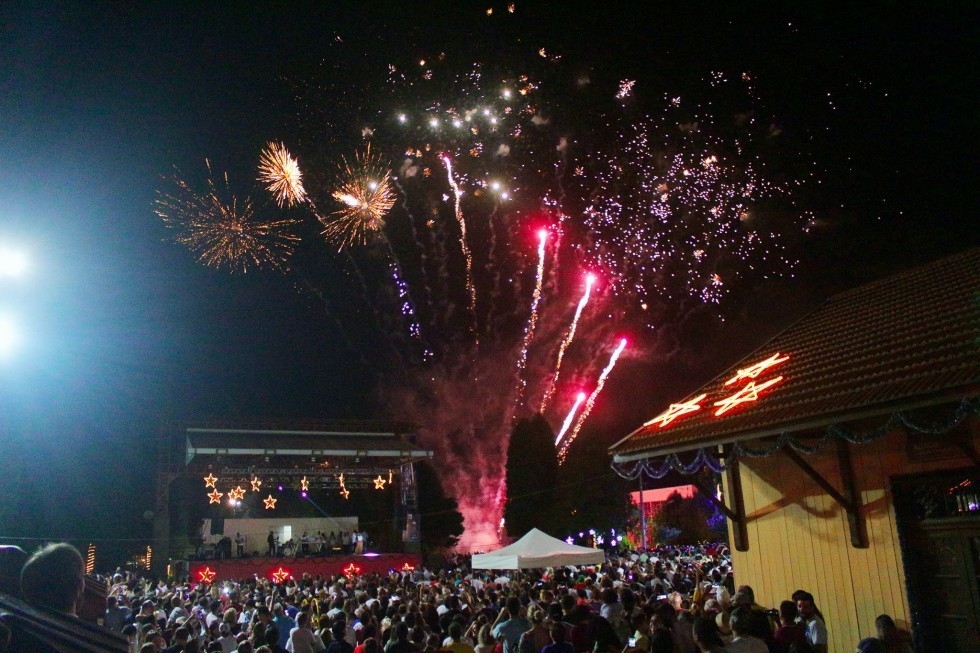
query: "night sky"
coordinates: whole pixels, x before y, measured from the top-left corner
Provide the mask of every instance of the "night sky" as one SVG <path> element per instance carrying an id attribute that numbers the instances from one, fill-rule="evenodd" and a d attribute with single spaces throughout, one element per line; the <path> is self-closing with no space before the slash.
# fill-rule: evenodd
<path id="1" fill-rule="evenodd" d="M 260 148 L 273 139 L 307 148 L 308 161 L 335 160 L 358 145 L 373 81 L 383 80 L 388 66 L 445 53 L 450 61 L 522 60 L 547 47 L 570 77 L 588 77 L 593 96 L 612 95 L 621 80 L 636 80 L 633 111 L 655 112 L 665 97 L 698 95 L 716 70 L 736 78 L 750 71 L 756 94 L 777 122 L 783 148 L 768 159 L 770 175 L 806 173 L 808 182 L 797 196 L 813 227 L 786 242 L 796 262 L 791 275 L 750 278 L 720 305 L 666 311 L 670 324 L 639 330 L 641 347 L 618 364 L 581 437 L 614 442 L 833 293 L 980 243 L 978 69 L 980 14 L 972 3 L 875 3 L 845 12 L 803 3 L 793 9 L 733 3 L 654 2 L 637 14 L 634 3 L 514 3 L 427 2 L 407 3 L 228 3 L 12 2 L 0 3 L 0 245 L 26 250 L 31 266 L 21 279 L 0 278 L 0 310 L 15 314 L 22 330 L 20 342 L 0 363 L 0 538 L 108 538 L 142 543 L 150 532 L 142 513 L 153 508 L 154 436 L 167 421 L 208 418 L 376 418 L 395 412 L 379 387 L 369 328 L 334 302 L 329 310 L 292 275 L 260 271 L 237 276 L 199 265 L 154 215 L 154 203 L 175 168 L 199 175 L 205 158 L 249 183 Z M 299 267 L 327 261 L 317 282 L 327 288 L 352 283 L 311 243 L 300 248 Z M 583 140 L 591 126 L 577 124 Z"/>

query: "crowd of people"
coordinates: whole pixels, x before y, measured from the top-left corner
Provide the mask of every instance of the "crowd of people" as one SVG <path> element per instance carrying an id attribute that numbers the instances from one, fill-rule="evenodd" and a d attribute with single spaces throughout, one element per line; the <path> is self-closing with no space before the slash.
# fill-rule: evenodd
<path id="1" fill-rule="evenodd" d="M 130 653 L 283 653 L 665 653 L 828 653 L 827 627 L 813 595 L 800 589 L 771 611 L 757 605 L 751 586 L 736 586 L 725 546 L 660 549 L 641 555 L 610 556 L 605 564 L 594 567 L 528 571 L 503 575 L 460 567 L 435 571 L 422 569 L 378 575 L 292 578 L 280 585 L 259 577 L 204 585 L 143 578 L 120 572 L 110 578 L 102 626 L 123 636 Z M 19 575 L 21 596 L 28 602 L 75 617 L 84 585 L 84 565 L 80 553 L 67 543 L 46 546 L 25 560 Z M 877 619 L 877 634 L 857 643 L 857 653 L 912 653 L 910 640 L 886 614 Z"/>

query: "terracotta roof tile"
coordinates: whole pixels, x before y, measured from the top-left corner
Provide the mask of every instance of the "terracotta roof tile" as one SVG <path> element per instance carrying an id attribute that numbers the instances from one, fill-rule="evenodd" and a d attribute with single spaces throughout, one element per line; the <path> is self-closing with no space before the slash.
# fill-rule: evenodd
<path id="1" fill-rule="evenodd" d="M 752 437 L 816 428 L 853 419 L 980 394 L 980 247 L 837 295 L 678 404 L 706 394 L 697 411 L 681 414 L 665 425 L 652 420 L 609 449 L 618 461 L 690 450 Z M 752 380 L 758 387 L 781 376 L 782 380 L 758 392 L 758 401 L 739 403 L 720 416 L 715 416 L 715 403 L 747 388 Z M 738 372 L 777 354 L 789 358 L 764 370 L 757 377 L 724 385 Z"/>

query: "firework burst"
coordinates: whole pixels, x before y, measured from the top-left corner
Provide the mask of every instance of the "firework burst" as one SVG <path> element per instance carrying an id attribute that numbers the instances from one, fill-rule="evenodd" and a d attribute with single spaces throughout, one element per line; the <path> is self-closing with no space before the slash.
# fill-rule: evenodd
<path id="1" fill-rule="evenodd" d="M 356 154 L 352 163 L 344 159 L 339 187 L 331 193 L 333 198 L 343 206 L 329 217 L 321 218 L 324 228 L 323 234 L 328 241 L 341 249 L 357 244 L 365 244 L 371 234 L 383 230 L 385 216 L 395 203 L 396 197 L 389 170 L 381 163 L 380 158 L 373 156 L 369 146 L 363 154 Z"/>
<path id="2" fill-rule="evenodd" d="M 227 174 L 223 175 L 223 183 L 220 189 L 213 177 L 210 161 L 205 160 L 207 171 L 206 193 L 197 193 L 188 182 L 176 174 L 171 178 L 177 190 L 169 193 L 158 192 L 154 211 L 168 227 L 176 231 L 175 241 L 197 254 L 201 263 L 213 268 L 225 268 L 234 273 L 244 273 L 251 269 L 268 268 L 282 270 L 285 262 L 293 254 L 294 245 L 300 238 L 290 231 L 299 221 L 290 219 L 262 220 L 257 214 L 251 197 L 237 198 L 230 192 Z"/>
<path id="3" fill-rule="evenodd" d="M 258 181 L 264 184 L 266 188 L 280 207 L 288 207 L 305 202 L 307 197 L 302 181 L 302 174 L 297 161 L 289 152 L 283 143 L 269 142 L 260 154 L 258 170 Z"/>

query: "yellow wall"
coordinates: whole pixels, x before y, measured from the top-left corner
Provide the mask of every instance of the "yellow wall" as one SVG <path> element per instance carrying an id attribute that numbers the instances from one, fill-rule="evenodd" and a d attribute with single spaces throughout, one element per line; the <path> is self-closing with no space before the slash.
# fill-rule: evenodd
<path id="1" fill-rule="evenodd" d="M 741 459 L 741 474 L 747 519 L 749 551 L 740 552 L 731 546 L 736 585 L 747 584 L 753 587 L 758 604 L 775 608 L 783 600 L 788 600 L 795 589 L 804 589 L 812 593 L 827 622 L 830 652 L 852 653 L 859 639 L 875 635 L 874 620 L 881 613 L 891 614 L 902 627 L 909 628 L 909 610 L 889 479 L 890 476 L 969 464 L 966 459 L 930 464 L 908 464 L 904 433 L 896 432 L 873 443 L 850 447 L 856 485 L 866 519 L 869 548 L 860 549 L 851 546 L 845 511 L 793 462 L 781 452 L 767 458 Z M 839 491 L 842 487 L 834 444 L 818 454 L 801 456 Z"/>

